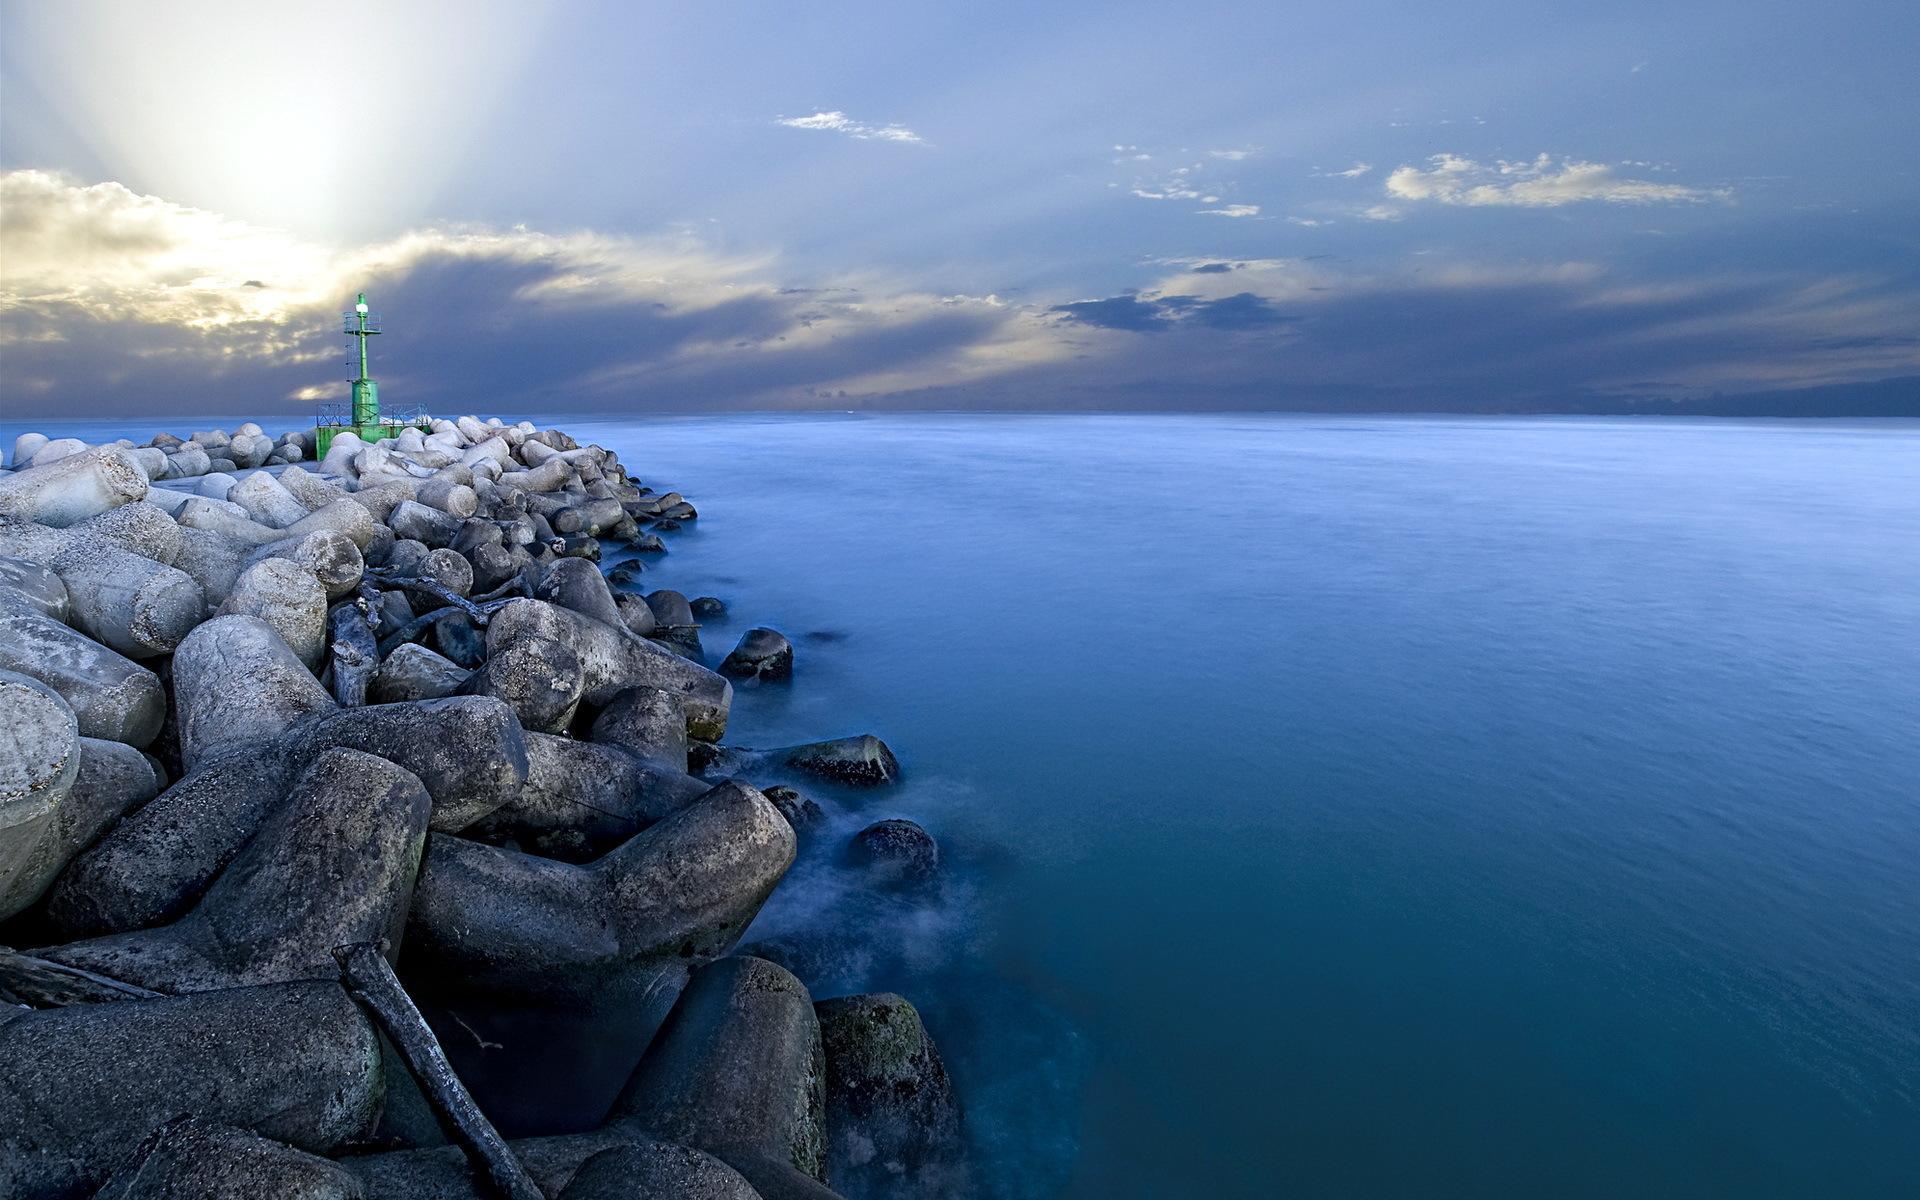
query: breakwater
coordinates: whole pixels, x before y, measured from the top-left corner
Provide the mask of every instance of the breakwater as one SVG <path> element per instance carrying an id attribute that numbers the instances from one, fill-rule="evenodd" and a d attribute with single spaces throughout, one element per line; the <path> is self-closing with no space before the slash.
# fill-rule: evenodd
<path id="1" fill-rule="evenodd" d="M 0 935 L 0 1154 L 0 1191 L 26 1196 L 151 1195 L 184 1180 L 342 1196 L 860 1196 L 902 1186 L 946 1190 L 956 1181 L 959 1111 L 932 1043 L 908 1002 L 887 993 L 819 1001 L 779 964 L 729 952 L 789 866 L 816 799 L 777 778 L 836 788 L 886 786 L 900 769 L 889 748 L 869 734 L 759 751 L 724 742 L 734 686 L 786 686 L 794 649 L 779 632 L 757 627 L 710 670 L 698 623 L 720 600 L 636 589 L 643 568 L 598 569 L 602 543 L 648 552 L 699 514 L 684 497 L 645 488 L 612 453 L 555 431 L 461 417 L 370 445 L 343 434 L 316 463 L 310 433 L 269 438 L 258 426 L 105 446 L 23 435 L 0 485 Z M 596 1120 L 540 1138 L 506 1139 L 486 1121 L 504 1074 L 464 1070 L 469 1051 L 443 1033 L 459 1012 L 586 1016 L 617 1009 L 626 1041 L 599 1054 L 626 1074 Z M 848 866 L 908 889 L 937 867 L 934 845 L 911 823 L 883 822 L 855 840 Z M 521 1045 L 498 1048 L 552 1089 L 585 1059 L 543 1047 L 535 1020 Z"/>

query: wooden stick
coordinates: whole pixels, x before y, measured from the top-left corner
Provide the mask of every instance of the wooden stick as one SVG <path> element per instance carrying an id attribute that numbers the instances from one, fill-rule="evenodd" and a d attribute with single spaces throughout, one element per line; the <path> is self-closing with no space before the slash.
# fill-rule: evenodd
<path id="1" fill-rule="evenodd" d="M 365 705 L 368 683 L 382 661 L 373 623 L 376 618 L 363 607 L 364 602 L 356 600 L 337 604 L 329 614 L 330 649 L 332 654 L 330 687 L 336 701 L 347 708 Z"/>
<path id="2" fill-rule="evenodd" d="M 154 998 L 161 993 L 74 967 L 30 956 L 0 945 L 0 1001 L 44 1008 L 86 1003 Z"/>
<path id="3" fill-rule="evenodd" d="M 505 602 L 496 600 L 480 603 L 461 595 L 437 580 L 418 576 L 395 576 L 381 570 L 368 570 L 365 576 L 382 586 L 417 592 L 433 597 L 446 606 L 460 609 L 477 625 L 484 626 L 490 617 Z"/>
<path id="4" fill-rule="evenodd" d="M 334 948 L 332 954 L 341 967 L 343 980 L 353 997 L 366 1006 L 402 1056 L 437 1117 L 466 1154 L 474 1170 L 501 1200 L 545 1200 L 544 1196 L 500 1134 L 485 1117 L 447 1059 L 441 1045 L 386 961 L 383 943 L 356 943 Z"/>

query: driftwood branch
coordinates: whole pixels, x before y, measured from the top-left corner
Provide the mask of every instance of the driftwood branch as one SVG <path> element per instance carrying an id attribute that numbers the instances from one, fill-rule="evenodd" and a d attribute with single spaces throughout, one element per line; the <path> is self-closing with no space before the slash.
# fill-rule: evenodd
<path id="1" fill-rule="evenodd" d="M 0 1001 L 38 1008 L 58 1007 L 75 1004 L 154 998 L 163 994 L 139 986 L 122 982 L 78 968 L 34 957 L 0 946 Z"/>
<path id="2" fill-rule="evenodd" d="M 343 980 L 352 995 L 367 1008 L 401 1055 L 439 1120 L 465 1152 L 475 1171 L 501 1200 L 546 1200 L 540 1190 L 496 1129 L 490 1124 L 452 1068 L 439 1042 L 393 972 L 380 943 L 357 943 L 334 948 L 333 955 L 341 966 Z"/>
<path id="3" fill-rule="evenodd" d="M 368 609 L 363 599 L 337 604 L 329 613 L 329 633 L 331 657 L 329 684 L 335 700 L 346 708 L 365 705 L 368 685 L 381 660 L 381 653 L 375 632 L 376 614 Z"/>
<path id="4" fill-rule="evenodd" d="M 461 595 L 437 580 L 419 576 L 397 576 L 381 570 L 368 570 L 366 576 L 383 587 L 407 590 L 429 596 L 439 601 L 444 606 L 461 610 L 478 626 L 484 627 L 494 611 L 503 605 L 504 601 L 494 600 L 479 602 Z"/>

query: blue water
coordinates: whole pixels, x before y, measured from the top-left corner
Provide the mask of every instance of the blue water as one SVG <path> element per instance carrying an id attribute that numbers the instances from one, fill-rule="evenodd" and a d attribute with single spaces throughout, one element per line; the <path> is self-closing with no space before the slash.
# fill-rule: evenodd
<path id="1" fill-rule="evenodd" d="M 757 746 L 871 729 L 901 753 L 907 777 L 883 795 L 823 795 L 831 814 L 748 937 L 795 956 L 818 995 L 885 987 L 920 1001 L 966 1097 L 984 1194 L 1011 1197 L 1898 1197 L 1920 1179 L 1920 424 L 1276 417 L 817 416 L 552 421 L 615 449 L 647 483 L 683 490 L 702 511 L 647 581 L 729 600 L 734 616 L 703 631 L 714 656 L 753 623 L 784 629 L 799 649 L 792 686 L 742 691 L 730 740 Z M 944 887 L 916 901 L 868 891 L 837 862 L 839 842 L 866 821 L 900 814 L 927 824 L 948 857 Z"/>

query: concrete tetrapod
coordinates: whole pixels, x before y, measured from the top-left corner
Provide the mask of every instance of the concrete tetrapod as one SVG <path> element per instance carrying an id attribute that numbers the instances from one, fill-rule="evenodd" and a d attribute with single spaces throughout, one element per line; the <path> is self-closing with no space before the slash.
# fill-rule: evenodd
<path id="1" fill-rule="evenodd" d="M 40 951 L 39 957 L 163 992 L 175 993 L 338 976 L 333 946 L 390 939 L 397 950 L 426 833 L 431 802 L 414 775 L 380 757 L 336 747 L 315 757 L 287 799 L 185 916 L 161 928 L 121 933 Z"/>
<path id="2" fill-rule="evenodd" d="M 614 1107 L 613 1122 L 633 1125 L 713 1154 L 745 1176 L 765 1200 L 822 1200 L 833 1195 L 824 1185 L 825 1062 L 819 1026 L 808 990 L 788 970 L 761 959 L 736 955 L 699 968 Z"/>
<path id="3" fill-rule="evenodd" d="M 0 1024 L 0 1195 L 56 1199 L 89 1197 L 150 1131 L 182 1112 L 251 1131 L 312 1153 L 325 1154 L 369 1130 L 378 1115 L 382 1086 L 380 1047 L 374 1029 L 337 983 L 305 982 L 37 1011 Z"/>
<path id="4" fill-rule="evenodd" d="M 173 660 L 173 685 L 182 764 L 190 769 L 219 745 L 236 742 L 258 745 L 273 740 L 301 719 L 337 708 L 334 701 L 271 625 L 257 617 L 227 614 L 204 622 L 181 642 Z"/>
<path id="5" fill-rule="evenodd" d="M 0 669 L 34 677 L 60 694 L 74 710 L 81 734 L 146 747 L 159 732 L 166 717 L 166 695 L 156 674 L 53 618 L 43 615 L 15 589 L 0 587 Z"/>
<path id="6" fill-rule="evenodd" d="M 118 506 L 145 498 L 149 485 L 146 473 L 134 455 L 120 446 L 107 446 L 72 454 L 43 465 L 34 466 L 0 477 L 0 516 L 59 528 L 69 526 Z"/>
<path id="7" fill-rule="evenodd" d="M 620 967 L 657 956 L 696 959 L 722 954 L 731 947 L 790 865 L 796 852 L 792 829 L 757 789 L 731 780 L 587 866 L 576 866 L 437 834 L 430 839 L 414 898 L 409 930 L 409 968 L 509 997 L 564 998 L 588 995 Z"/>
<path id="8" fill-rule="evenodd" d="M 364 1190 L 356 1177 L 331 1161 L 233 1127 L 209 1124 L 188 1116 L 167 1122 L 148 1136 L 92 1200 L 364 1200 Z"/>
<path id="9" fill-rule="evenodd" d="M 15 914 L 35 901 L 48 883 L 49 843 L 58 837 L 61 809 L 65 806 L 80 768 L 81 742 L 75 715 L 58 693 L 37 680 L 11 672 L 0 672 L 0 919 Z"/>
<path id="10" fill-rule="evenodd" d="M 596 858 L 705 795 L 713 786 L 667 764 L 651 761 L 619 748 L 529 731 L 525 735 L 530 767 L 526 785 L 517 797 L 462 832 L 468 838 L 494 845 L 509 843 L 537 856 L 575 863 Z"/>

